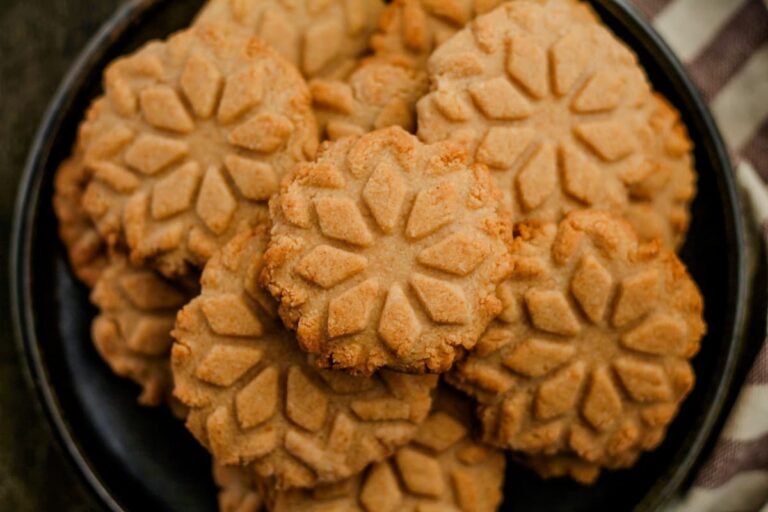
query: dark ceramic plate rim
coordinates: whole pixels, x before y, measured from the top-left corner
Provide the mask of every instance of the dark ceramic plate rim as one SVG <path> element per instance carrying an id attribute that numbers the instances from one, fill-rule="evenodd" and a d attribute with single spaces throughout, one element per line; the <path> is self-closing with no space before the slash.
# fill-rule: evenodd
<path id="1" fill-rule="evenodd" d="M 167 0 L 131 0 L 119 8 L 102 26 L 79 55 L 64 78 L 48 108 L 34 139 L 20 181 L 11 236 L 11 258 L 10 263 L 11 303 L 15 337 L 26 363 L 27 372 L 54 433 L 92 492 L 111 510 L 123 511 L 92 466 L 87 455 L 72 432 L 50 383 L 36 333 L 31 293 L 31 229 L 34 224 L 43 173 L 47 166 L 53 141 L 77 92 L 83 85 L 83 79 L 98 64 L 113 42 L 153 7 Z M 717 176 L 721 198 L 729 214 L 724 220 L 727 228 L 733 235 L 729 249 L 736 251 L 737 264 L 730 277 L 735 286 L 735 307 L 727 313 L 726 323 L 730 328 L 727 333 L 730 342 L 714 398 L 684 457 L 658 478 L 657 482 L 637 506 L 637 510 L 656 510 L 668 501 L 686 480 L 721 418 L 735 373 L 746 318 L 747 294 L 743 228 L 738 197 L 729 156 L 718 130 L 703 100 L 677 57 L 643 17 L 623 0 L 594 0 L 602 9 L 620 21 L 656 60 L 685 104 L 685 108 L 706 135 L 712 148 L 713 167 L 723 170 Z"/>
<path id="2" fill-rule="evenodd" d="M 52 135 L 57 133 L 84 79 L 99 62 L 112 43 L 153 6 L 164 0 L 131 0 L 120 6 L 102 25 L 79 54 L 62 80 L 46 111 L 32 143 L 18 188 L 11 237 L 10 277 L 11 289 L 11 305 L 15 338 L 27 365 L 27 376 L 32 383 L 50 426 L 60 444 L 91 492 L 111 511 L 124 512 L 124 508 L 119 505 L 93 468 L 86 453 L 82 448 L 71 430 L 50 383 L 46 366 L 41 353 L 33 316 L 29 266 L 31 259 L 31 228 L 34 224 L 40 192 L 40 185 L 53 142 Z"/>

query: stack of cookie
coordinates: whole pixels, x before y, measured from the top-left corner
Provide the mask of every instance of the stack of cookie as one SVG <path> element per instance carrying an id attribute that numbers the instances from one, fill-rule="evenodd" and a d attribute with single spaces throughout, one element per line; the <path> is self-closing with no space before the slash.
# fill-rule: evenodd
<path id="1" fill-rule="evenodd" d="M 378 0 L 210 0 L 191 27 L 112 62 L 104 74 L 104 93 L 89 108 L 71 157 L 57 171 L 54 205 L 74 273 L 89 287 L 99 312 L 92 329 L 94 346 L 113 371 L 141 385 L 141 405 L 168 405 L 213 457 L 221 510 L 495 510 L 501 502 L 506 452 L 543 476 L 567 476 L 588 484 L 603 468 L 625 468 L 659 444 L 695 380 L 690 362 L 705 331 L 699 290 L 673 251 L 684 241 L 695 184 L 691 144 L 675 110 L 652 89 L 634 54 L 608 31 L 586 5 L 574 0 L 397 0 L 385 6 Z"/>

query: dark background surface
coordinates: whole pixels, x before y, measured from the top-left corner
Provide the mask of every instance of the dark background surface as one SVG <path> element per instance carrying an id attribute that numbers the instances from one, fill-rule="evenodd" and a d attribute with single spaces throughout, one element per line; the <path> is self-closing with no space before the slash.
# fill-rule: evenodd
<path id="1" fill-rule="evenodd" d="M 8 244 L 14 199 L 18 181 L 30 143 L 39 122 L 62 77 L 75 57 L 104 20 L 114 11 L 120 0 L 0 0 L 0 237 L 0 377 L 0 511 L 92 511 L 97 507 L 54 442 L 35 397 L 24 378 L 13 339 L 8 296 Z"/>
<path id="2" fill-rule="evenodd" d="M 14 198 L 18 181 L 31 140 L 44 112 L 62 77 L 78 53 L 104 20 L 113 13 L 120 0 L 0 0 L 0 178 L 0 363 L 0 511 L 87 511 L 99 509 L 76 475 L 72 467 L 55 444 L 36 399 L 24 378 L 13 338 L 8 297 L 7 252 Z"/>

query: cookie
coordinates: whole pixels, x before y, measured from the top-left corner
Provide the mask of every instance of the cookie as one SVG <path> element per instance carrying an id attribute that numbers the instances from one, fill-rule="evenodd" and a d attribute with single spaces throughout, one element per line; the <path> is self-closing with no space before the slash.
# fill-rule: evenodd
<path id="1" fill-rule="evenodd" d="M 58 221 L 58 232 L 67 253 L 72 271 L 78 279 L 89 287 L 93 287 L 108 264 L 106 245 L 98 233 L 92 221 L 83 209 L 81 201 L 87 179 L 87 174 L 83 166 L 82 155 L 76 150 L 73 155 L 61 163 L 56 172 L 54 182 L 53 208 Z"/>
<path id="2" fill-rule="evenodd" d="M 426 72 L 409 68 L 385 58 L 370 58 L 363 61 L 348 78 L 342 80 L 324 79 L 313 79 L 309 84 L 314 108 L 321 134 L 322 139 L 334 140 L 351 135 L 360 135 L 376 129 L 392 126 L 399 126 L 410 132 L 415 132 L 415 104 L 428 90 L 428 82 Z"/>
<path id="3" fill-rule="evenodd" d="M 296 69 L 256 39 L 237 35 L 215 26 L 202 26 L 175 34 L 165 42 L 155 41 L 110 65 L 105 74 L 105 96 L 95 102 L 83 127 L 85 163 L 90 179 L 82 203 L 103 237 L 112 245 L 126 241 L 133 263 L 150 265 L 168 276 L 186 275 L 201 265 L 239 229 L 266 217 L 266 200 L 276 189 L 280 178 L 293 164 L 312 156 L 316 150 L 317 134 L 308 89 Z"/>
<path id="4" fill-rule="evenodd" d="M 678 248 L 683 244 L 690 222 L 690 204 L 696 194 L 696 174 L 692 152 L 693 146 L 686 129 L 680 118 L 680 114 L 661 94 L 654 94 L 649 109 L 649 121 L 653 136 L 651 150 L 653 166 L 652 170 L 628 184 L 629 195 L 633 198 L 622 215 L 631 223 L 642 239 L 649 240 L 655 237 L 661 238 L 667 246 Z"/>
<path id="5" fill-rule="evenodd" d="M 295 330 L 303 349 L 318 355 L 318 365 L 368 374 L 380 367 L 415 373 L 445 371 L 464 350 L 472 348 L 501 305 L 494 292 L 508 269 L 507 236 L 511 233 L 507 215 L 501 211 L 500 197 L 484 167 L 467 165 L 464 149 L 452 143 L 425 145 L 396 126 L 325 145 L 315 162 L 299 165 L 269 205 L 273 226 L 262 281 L 281 304 L 279 312 L 287 326 Z"/>
<path id="6" fill-rule="evenodd" d="M 218 490 L 217 500 L 219 512 L 259 512 L 264 510 L 264 502 L 261 492 L 247 471 L 239 467 L 225 466 L 213 461 L 213 477 Z"/>
<path id="7" fill-rule="evenodd" d="M 595 479 L 600 467 L 617 468 L 630 466 L 642 451 L 656 448 L 695 381 L 691 362 L 706 328 L 702 318 L 702 297 L 680 260 L 657 241 L 641 244 L 627 222 L 604 212 L 584 210 L 569 214 L 560 224 L 520 223 L 512 250 L 514 272 L 498 289 L 505 308 L 468 357 L 447 374 L 446 381 L 477 398 L 485 442 L 522 453 L 545 475 L 569 472 L 584 481 Z"/>
<path id="8" fill-rule="evenodd" d="M 514 219 L 556 222 L 571 210 L 587 208 L 607 209 L 626 216 L 643 235 L 662 238 L 669 247 L 678 247 L 686 234 L 689 204 L 695 191 L 690 142 L 676 114 L 661 112 L 659 98 L 653 94 L 635 55 L 589 14 L 583 4 L 569 0 L 511 1 L 472 22 L 434 52 L 428 63 L 432 91 L 417 104 L 419 136 L 428 143 L 454 137 L 466 143 L 475 161 L 488 165 L 506 198 Z"/>
<path id="9" fill-rule="evenodd" d="M 138 400 L 142 405 L 156 406 L 167 402 L 175 413 L 180 407 L 171 398 L 173 385 L 170 367 L 171 332 L 178 310 L 196 294 L 197 283 L 192 278 L 181 283 L 168 281 L 152 270 L 133 266 L 123 257 L 114 254 L 110 263 L 101 274 L 91 293 L 91 300 L 99 311 L 92 324 L 92 340 L 100 356 L 118 376 L 129 378 L 143 388 Z"/>
<path id="10" fill-rule="evenodd" d="M 504 0 L 393 0 L 384 10 L 380 18 L 378 28 L 371 38 L 370 44 L 376 55 L 396 58 L 417 69 L 423 69 L 433 50 L 460 30 L 475 17 L 491 10 L 501 4 Z"/>
<path id="11" fill-rule="evenodd" d="M 502 498 L 502 489 L 505 467 L 505 458 L 501 452 L 473 440 L 471 436 L 471 403 L 446 389 L 440 388 L 436 405 L 412 442 L 386 461 L 373 464 L 361 474 L 344 482 L 314 489 L 275 493 L 269 498 L 272 512 L 286 512 L 298 510 L 309 512 L 324 512 L 340 510 L 354 512 L 409 510 L 414 511 L 461 511 L 491 512 L 497 510 Z"/>
<path id="12" fill-rule="evenodd" d="M 542 478 L 546 479 L 567 477 L 584 485 L 591 485 L 600 477 L 601 465 L 586 460 L 577 455 L 561 454 L 559 455 L 541 455 L 521 457 L 516 458 L 518 462 L 531 468 Z M 637 450 L 633 453 L 627 453 L 621 464 L 613 469 L 633 466 L 641 451 Z"/>
<path id="13" fill-rule="evenodd" d="M 171 354 L 176 396 L 191 408 L 186 425 L 222 464 L 246 465 L 278 488 L 309 487 L 350 477 L 372 462 L 384 459 L 414 436 L 418 425 L 429 413 L 436 377 L 382 372 L 370 378 L 353 377 L 344 373 L 318 369 L 299 348 L 293 333 L 283 327 L 276 315 L 276 304 L 257 284 L 267 240 L 267 229 L 263 228 L 238 235 L 208 262 L 202 277 L 202 293 L 180 312 L 173 334 L 176 340 Z"/>
<path id="14" fill-rule="evenodd" d="M 355 65 L 355 61 L 367 50 L 368 39 L 374 30 L 380 13 L 384 5 L 382 0 L 300 0 L 287 2 L 280 0 L 209 0 L 194 23 L 224 22 L 240 28 L 247 33 L 256 35 L 299 69 L 306 78 L 319 77 L 341 77 Z"/>

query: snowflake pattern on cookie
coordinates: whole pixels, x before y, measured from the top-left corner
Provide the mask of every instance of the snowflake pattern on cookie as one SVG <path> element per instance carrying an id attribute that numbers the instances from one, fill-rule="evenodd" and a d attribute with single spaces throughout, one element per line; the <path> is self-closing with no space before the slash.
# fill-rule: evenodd
<path id="1" fill-rule="evenodd" d="M 202 293 L 180 312 L 173 334 L 176 340 L 172 352 L 175 395 L 190 408 L 187 425 L 196 438 L 209 449 L 220 463 L 246 465 L 279 489 L 309 487 L 350 477 L 372 462 L 384 459 L 414 436 L 417 428 L 429 412 L 437 376 L 419 376 L 383 371 L 369 378 L 355 377 L 342 372 L 318 369 L 299 348 L 294 333 L 283 327 L 275 312 L 277 306 L 269 295 L 258 286 L 258 275 L 262 267 L 262 255 L 267 242 L 266 227 L 236 235 L 206 266 L 202 279 Z"/>
<path id="2" fill-rule="evenodd" d="M 152 270 L 131 265 L 124 256 L 115 254 L 95 285 L 91 294 L 91 301 L 100 310 L 92 325 L 92 340 L 99 354 L 115 374 L 131 379 L 143 388 L 138 400 L 142 405 L 155 406 L 167 402 L 175 413 L 181 408 L 171 398 L 173 384 L 170 368 L 171 333 L 178 310 L 196 295 L 198 287 L 195 279 L 187 279 L 182 282 L 170 282 Z"/>
<path id="3" fill-rule="evenodd" d="M 364 60 L 345 80 L 315 79 L 309 83 L 313 104 L 323 139 L 336 140 L 345 136 L 360 135 L 373 130 L 393 126 L 399 126 L 410 132 L 415 132 L 415 104 L 428 90 L 428 80 L 424 71 L 412 69 L 384 58 L 372 58 Z"/>
<path id="4" fill-rule="evenodd" d="M 341 78 L 353 68 L 357 59 L 366 52 L 368 40 L 375 28 L 384 3 L 379 0 L 209 0 L 196 19 L 196 25 L 211 22 L 231 24 L 249 35 L 253 34 L 280 53 L 284 58 L 296 66 L 305 77 Z"/>
<path id="5" fill-rule="evenodd" d="M 473 440 L 471 436 L 472 423 L 471 404 L 448 389 L 440 388 L 433 410 L 419 429 L 414 440 L 388 460 L 371 465 L 362 474 L 338 484 L 307 490 L 273 493 L 268 499 L 272 512 L 286 512 L 298 510 L 309 512 L 327 512 L 341 510 L 351 512 L 389 511 L 459 511 L 492 512 L 497 510 L 502 498 L 502 486 L 505 468 L 505 458 L 501 452 Z"/>
<path id="6" fill-rule="evenodd" d="M 520 223 L 513 247 L 513 275 L 498 288 L 505 308 L 466 360 L 457 364 L 446 380 L 477 399 L 486 442 L 525 454 L 544 475 L 558 474 L 556 464 L 563 465 L 570 456 L 573 475 L 584 481 L 594 480 L 600 467 L 617 468 L 631 466 L 641 451 L 655 448 L 695 382 L 690 360 L 696 353 L 706 328 L 702 318 L 702 297 L 681 262 L 657 241 L 642 245 L 627 222 L 603 212 L 585 210 L 569 214 L 560 224 Z"/>
<path id="7" fill-rule="evenodd" d="M 511 233 L 506 215 L 500 211 L 500 197 L 484 167 L 466 165 L 466 152 L 452 143 L 425 145 L 399 128 L 388 128 L 357 137 L 346 138 L 326 146 L 316 161 L 298 166 L 270 204 L 273 223 L 271 239 L 265 258 L 264 284 L 281 303 L 280 313 L 287 326 L 295 329 L 303 349 L 319 355 L 318 365 L 369 374 L 381 366 L 410 372 L 447 371 L 456 356 L 473 345 L 501 307 L 494 290 L 508 269 L 507 235 Z"/>
<path id="8" fill-rule="evenodd" d="M 384 10 L 381 16 L 378 29 L 371 39 L 371 46 L 377 56 L 385 56 L 399 60 L 417 69 L 424 68 L 433 50 L 452 36 L 478 15 L 488 12 L 503 2 L 503 0 L 393 0 Z"/>
<path id="9" fill-rule="evenodd" d="M 91 177 L 82 202 L 104 238 L 113 246 L 125 240 L 133 263 L 147 263 L 169 276 L 183 275 L 200 266 L 238 230 L 267 216 L 265 202 L 276 189 L 281 176 L 294 164 L 314 155 L 318 138 L 307 87 L 293 67 L 254 38 L 234 35 L 216 26 L 201 26 L 175 34 L 163 42 L 151 42 L 130 56 L 118 60 L 105 71 L 105 96 L 95 102 L 83 127 L 85 163 Z"/>
<path id="10" fill-rule="evenodd" d="M 475 161 L 487 164 L 502 190 L 515 218 L 557 222 L 566 212 L 589 207 L 607 209 L 626 216 L 644 235 L 661 238 L 669 247 L 678 247 L 684 238 L 689 219 L 688 206 L 695 192 L 695 174 L 692 167 L 691 144 L 674 110 L 652 91 L 635 55 L 591 16 L 584 16 L 582 4 L 568 0 L 529 1 L 509 2 L 488 14 L 479 17 L 434 52 L 428 64 L 433 91 L 418 103 L 419 136 L 428 143 L 454 137 L 468 145 Z"/>

